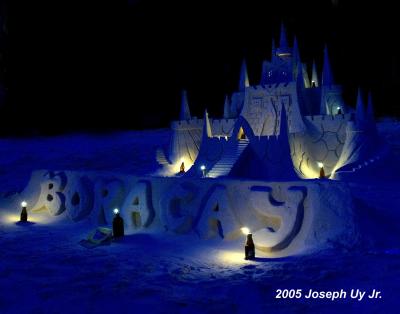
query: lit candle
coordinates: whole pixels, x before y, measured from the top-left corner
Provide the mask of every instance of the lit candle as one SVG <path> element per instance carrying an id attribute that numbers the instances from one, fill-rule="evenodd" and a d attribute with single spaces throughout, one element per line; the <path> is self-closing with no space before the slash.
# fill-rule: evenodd
<path id="1" fill-rule="evenodd" d="M 22 208 L 20 217 L 20 221 L 23 222 L 27 222 L 28 220 L 27 207 L 27 203 L 28 202 L 24 201 L 20 203 Z"/>
<path id="2" fill-rule="evenodd" d="M 255 259 L 255 247 L 253 239 L 249 229 L 250 228 L 244 227 L 241 228 L 242 233 L 246 235 L 247 237 L 245 245 L 245 259 L 247 260 L 251 260 Z"/>
<path id="3" fill-rule="evenodd" d="M 115 215 L 113 221 L 113 234 L 114 238 L 123 237 L 124 235 L 124 223 L 123 219 L 119 214 L 119 209 L 117 208 L 116 207 L 113 211 Z"/>
<path id="4" fill-rule="evenodd" d="M 319 179 L 323 179 L 325 178 L 324 165 L 324 164 L 320 162 L 316 163 L 318 164 L 318 166 L 320 169 Z"/>

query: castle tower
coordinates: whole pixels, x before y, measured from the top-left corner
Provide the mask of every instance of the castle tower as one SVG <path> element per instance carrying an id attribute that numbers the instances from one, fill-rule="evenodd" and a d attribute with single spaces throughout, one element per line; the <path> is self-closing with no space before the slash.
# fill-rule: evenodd
<path id="1" fill-rule="evenodd" d="M 264 85 L 268 83 L 269 83 L 272 78 L 272 69 L 271 67 L 276 56 L 276 49 L 275 42 L 274 38 L 272 38 L 271 55 L 271 61 L 264 60 L 262 64 L 262 69 L 261 74 L 260 85 Z"/>
<path id="2" fill-rule="evenodd" d="M 320 115 L 335 115 L 340 113 L 344 114 L 346 110 L 344 104 L 342 97 L 342 90 L 340 86 L 334 84 L 333 76 L 330 65 L 327 46 L 325 46 L 324 53 L 324 61 L 322 74 L 321 90 Z"/>

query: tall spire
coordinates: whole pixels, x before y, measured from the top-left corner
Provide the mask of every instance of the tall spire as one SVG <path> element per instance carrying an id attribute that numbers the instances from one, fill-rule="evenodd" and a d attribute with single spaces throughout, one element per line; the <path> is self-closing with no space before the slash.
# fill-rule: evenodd
<path id="1" fill-rule="evenodd" d="M 365 115 L 364 108 L 364 104 L 362 98 L 361 90 L 359 87 L 358 91 L 356 107 L 356 111 L 355 116 L 356 118 L 356 122 L 360 123 L 364 121 Z"/>
<path id="2" fill-rule="evenodd" d="M 318 75 L 318 74 L 316 66 L 315 60 L 313 60 L 312 69 L 312 76 L 311 83 L 312 87 L 314 84 L 316 88 L 317 87 L 319 86 Z"/>
<path id="3" fill-rule="evenodd" d="M 180 120 L 190 120 L 191 118 L 191 116 L 188 102 L 187 98 L 187 94 L 186 90 L 182 90 L 181 101 L 181 107 L 180 116 Z"/>
<path id="4" fill-rule="evenodd" d="M 249 87 L 249 80 L 248 76 L 246 62 L 244 58 L 242 64 L 241 68 L 239 86 L 239 91 L 244 91 L 246 87 Z"/>
<path id="5" fill-rule="evenodd" d="M 325 45 L 324 54 L 324 60 L 322 76 L 322 85 L 325 86 L 329 85 L 333 85 L 333 78 L 329 60 L 328 51 L 327 45 L 326 47 Z"/>
<path id="6" fill-rule="evenodd" d="M 205 110 L 203 124 L 203 138 L 208 137 L 206 138 L 210 138 L 212 137 L 212 133 L 211 126 L 209 121 L 208 114 L 207 110 Z"/>
<path id="7" fill-rule="evenodd" d="M 286 34 L 286 32 L 283 22 L 281 23 L 280 38 L 280 43 L 279 48 L 288 48 L 288 44 Z"/>
<path id="8" fill-rule="evenodd" d="M 228 95 L 225 96 L 224 111 L 223 116 L 225 119 L 229 119 L 231 117 L 230 112 L 229 100 Z"/>

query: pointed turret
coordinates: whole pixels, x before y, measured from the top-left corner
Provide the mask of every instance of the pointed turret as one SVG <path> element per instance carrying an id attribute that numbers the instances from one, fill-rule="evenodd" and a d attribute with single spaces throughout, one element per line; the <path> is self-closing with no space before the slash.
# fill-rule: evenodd
<path id="1" fill-rule="evenodd" d="M 293 166 L 293 162 L 291 156 L 291 152 L 289 138 L 289 132 L 287 116 L 287 112 L 285 107 L 282 103 L 280 117 L 279 136 L 277 136 L 275 140 L 270 140 L 267 144 L 267 149 L 272 155 L 276 156 L 280 156 L 279 161 L 273 164 L 268 161 L 267 168 L 267 175 L 266 179 L 273 181 L 274 180 L 283 180 L 287 181 L 299 179 L 295 171 Z"/>
<path id="2" fill-rule="evenodd" d="M 211 126 L 209 121 L 208 114 L 207 110 L 205 110 L 203 124 L 203 138 L 210 138 L 212 137 L 212 133 Z"/>
<path id="3" fill-rule="evenodd" d="M 224 109 L 223 118 L 226 119 L 230 119 L 231 115 L 230 114 L 230 107 L 228 95 L 227 94 L 225 98 Z"/>
<path id="4" fill-rule="evenodd" d="M 334 84 L 333 79 L 332 73 L 330 65 L 327 46 L 325 46 L 324 53 L 324 59 L 322 77 L 322 85 L 325 86 L 332 85 Z"/>
<path id="5" fill-rule="evenodd" d="M 319 86 L 318 75 L 317 69 L 316 66 L 315 60 L 313 60 L 312 69 L 312 73 L 311 86 L 313 87 L 317 87 Z"/>
<path id="6" fill-rule="evenodd" d="M 239 91 L 244 91 L 246 87 L 249 87 L 249 81 L 248 76 L 246 63 L 245 58 L 242 63 L 240 75 L 239 87 Z"/>
<path id="7" fill-rule="evenodd" d="M 288 48 L 288 44 L 287 39 L 286 32 L 283 22 L 281 24 L 280 37 L 279 48 Z"/>
<path id="8" fill-rule="evenodd" d="M 365 117 L 364 106 L 363 100 L 362 99 L 361 90 L 359 87 L 358 91 L 356 107 L 356 111 L 355 115 L 356 121 L 358 124 L 364 121 Z"/>
<path id="9" fill-rule="evenodd" d="M 191 118 L 191 116 L 188 102 L 187 98 L 187 94 L 186 90 L 182 90 L 181 103 L 180 120 L 190 120 Z"/>

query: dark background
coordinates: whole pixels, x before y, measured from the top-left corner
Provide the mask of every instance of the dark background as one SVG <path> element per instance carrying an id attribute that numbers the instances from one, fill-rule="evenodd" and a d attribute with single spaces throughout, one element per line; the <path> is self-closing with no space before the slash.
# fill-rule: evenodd
<path id="1" fill-rule="evenodd" d="M 320 72 L 324 43 L 328 44 L 335 80 L 344 86 L 345 102 L 354 106 L 357 86 L 361 86 L 364 92 L 372 91 L 377 115 L 399 115 L 397 92 L 400 88 L 398 30 L 400 25 L 395 1 L 379 2 L 333 0 L 297 1 L 175 1 L 132 0 L 127 1 L 74 1 L 51 3 L 36 2 L 27 4 L 9 1 L 1 3 L 0 80 L 6 93 L 0 112 L 0 130 L 3 135 L 52 134 L 82 130 L 100 132 L 116 129 L 136 129 L 168 127 L 169 121 L 179 116 L 180 89 L 187 89 L 191 110 L 194 115 L 201 116 L 207 107 L 212 118 L 222 114 L 224 95 L 236 90 L 241 60 L 246 57 L 251 84 L 258 84 L 260 77 L 262 60 L 270 58 L 271 38 L 279 39 L 279 30 L 282 20 L 286 26 L 290 43 L 295 33 L 298 37 L 301 59 L 310 65 L 314 57 Z"/>

